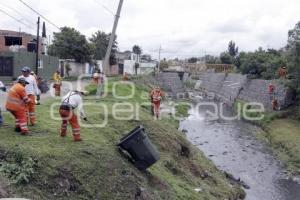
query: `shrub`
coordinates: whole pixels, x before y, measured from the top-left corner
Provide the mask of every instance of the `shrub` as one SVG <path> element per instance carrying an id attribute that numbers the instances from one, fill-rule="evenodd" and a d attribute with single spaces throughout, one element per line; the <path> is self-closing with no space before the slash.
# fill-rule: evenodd
<path id="1" fill-rule="evenodd" d="M 5 161 L 1 162 L 0 165 L 0 172 L 2 173 L 10 179 L 15 184 L 22 184 L 29 183 L 34 173 L 36 165 L 36 163 L 31 157 L 27 157 L 22 154 L 20 149 L 9 154 L 5 160 Z"/>

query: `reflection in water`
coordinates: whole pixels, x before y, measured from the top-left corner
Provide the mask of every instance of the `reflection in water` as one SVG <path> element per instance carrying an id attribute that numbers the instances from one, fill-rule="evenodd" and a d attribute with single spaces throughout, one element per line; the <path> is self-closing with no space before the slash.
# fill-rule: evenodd
<path id="1" fill-rule="evenodd" d="M 226 121 L 219 119 L 214 119 L 212 120 L 210 112 L 212 108 L 202 106 L 197 109 L 194 108 L 190 110 L 190 116 L 181 122 L 180 127 L 181 130 L 185 129 L 187 132 L 187 138 L 196 146 L 204 152 L 206 156 L 210 158 L 216 165 L 220 169 L 231 173 L 235 178 L 239 178 L 251 188 L 245 190 L 247 194 L 246 200 L 296 200 L 300 199 L 300 185 L 291 180 L 287 179 L 278 161 L 274 159 L 274 158 L 267 149 L 261 142 L 257 141 L 254 134 L 259 133 L 260 129 L 257 127 L 239 120 L 231 121 Z M 230 109 L 224 110 L 224 115 L 228 116 L 233 115 Z"/>

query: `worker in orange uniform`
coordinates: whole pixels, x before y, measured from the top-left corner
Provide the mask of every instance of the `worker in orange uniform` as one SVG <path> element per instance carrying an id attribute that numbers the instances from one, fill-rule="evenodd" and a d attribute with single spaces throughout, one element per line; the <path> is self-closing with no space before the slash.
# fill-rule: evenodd
<path id="1" fill-rule="evenodd" d="M 57 70 L 53 75 L 54 84 L 53 88 L 54 86 L 55 92 L 55 96 L 60 96 L 61 92 L 62 78 L 59 71 Z"/>
<path id="2" fill-rule="evenodd" d="M 99 81 L 99 77 L 100 79 L 99 75 L 99 71 L 100 70 L 96 69 L 92 76 L 93 80 L 93 83 L 96 85 L 98 85 Z"/>
<path id="3" fill-rule="evenodd" d="M 15 119 L 15 131 L 19 132 L 23 135 L 27 135 L 28 133 L 27 121 L 26 116 L 26 106 L 30 101 L 30 100 L 27 95 L 25 90 L 25 86 L 29 84 L 29 82 L 27 82 L 25 78 L 19 78 L 17 83 L 10 89 L 8 93 L 8 97 L 6 103 L 6 109 L 10 112 L 11 112 Z"/>
<path id="4" fill-rule="evenodd" d="M 36 122 L 35 109 L 35 100 L 37 95 L 39 95 L 39 91 L 35 77 L 30 74 L 31 70 L 29 67 L 23 67 L 22 70 L 21 69 L 23 75 L 18 78 L 25 78 L 25 79 L 28 83 L 25 88 L 26 93 L 30 101 L 27 105 L 27 122 L 31 121 L 30 122 L 31 125 L 34 126 Z"/>
<path id="5" fill-rule="evenodd" d="M 61 137 L 65 137 L 67 133 L 67 126 L 70 122 L 72 129 L 74 143 L 82 140 L 80 136 L 80 126 L 78 122 L 78 118 L 74 111 L 77 107 L 79 109 L 78 111 L 80 112 L 80 116 L 83 120 L 87 121 L 87 118 L 84 111 L 82 103 L 83 103 L 82 96 L 83 95 L 87 95 L 87 92 L 83 91 L 70 91 L 67 95 L 62 98 L 62 102 L 59 111 L 60 115 L 62 119 L 61 130 Z"/>
<path id="6" fill-rule="evenodd" d="M 278 110 L 278 100 L 275 98 L 273 98 L 272 103 L 272 108 L 275 112 L 276 111 Z"/>
<path id="7" fill-rule="evenodd" d="M 123 76 L 123 81 L 128 81 L 129 80 L 127 72 L 125 72 Z"/>
<path id="8" fill-rule="evenodd" d="M 150 93 L 151 102 L 153 111 L 153 115 L 158 119 L 160 115 L 160 104 L 162 99 L 164 95 L 163 91 L 158 87 L 155 87 Z"/>
<path id="9" fill-rule="evenodd" d="M 287 71 L 286 73 L 286 68 L 284 65 L 282 68 L 281 66 L 278 70 L 278 74 L 280 78 L 285 79 L 286 77 Z"/>

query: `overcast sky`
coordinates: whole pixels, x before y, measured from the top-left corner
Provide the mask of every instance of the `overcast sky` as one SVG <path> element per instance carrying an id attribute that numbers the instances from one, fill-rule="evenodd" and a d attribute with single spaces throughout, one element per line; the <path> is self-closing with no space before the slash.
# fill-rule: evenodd
<path id="1" fill-rule="evenodd" d="M 124 0 L 122 12 L 117 31 L 119 47 L 121 51 L 131 49 L 134 44 L 140 45 L 145 53 L 149 53 L 157 59 L 159 46 L 163 47 L 162 58 L 201 56 L 205 54 L 218 54 L 226 49 L 229 41 L 234 39 L 240 50 L 247 51 L 255 50 L 260 46 L 264 48 L 280 48 L 286 44 L 288 30 L 292 28 L 300 19 L 300 0 L 295 0 L 174 0 Z M 77 29 L 89 38 L 94 31 L 101 30 L 111 32 L 114 16 L 101 6 L 104 5 L 114 13 L 118 5 L 118 0 L 23 0 L 58 26 L 70 26 Z M 27 8 L 18 0 L 0 0 L 0 8 L 13 16 L 34 27 L 37 15 Z M 21 30 L 35 34 L 34 30 L 23 25 L 0 12 L 0 29 Z M 54 26 L 47 24 L 48 32 L 57 30 Z"/>

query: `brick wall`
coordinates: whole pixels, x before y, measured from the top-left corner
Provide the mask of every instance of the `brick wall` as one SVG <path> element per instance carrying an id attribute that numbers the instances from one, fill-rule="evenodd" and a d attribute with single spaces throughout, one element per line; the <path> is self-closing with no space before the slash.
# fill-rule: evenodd
<path id="1" fill-rule="evenodd" d="M 23 45 L 26 49 L 27 51 L 27 44 L 33 40 L 34 39 L 36 39 L 36 36 L 22 32 L 21 33 L 19 32 L 3 30 L 0 30 L 0 52 L 8 52 L 9 50 L 9 46 L 6 46 L 5 43 L 5 37 L 22 37 L 22 47 Z M 40 54 L 41 52 L 41 44 L 42 40 L 40 37 L 40 46 L 39 44 L 40 50 Z"/>

